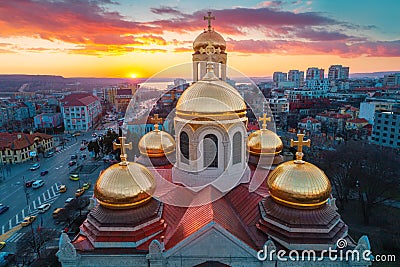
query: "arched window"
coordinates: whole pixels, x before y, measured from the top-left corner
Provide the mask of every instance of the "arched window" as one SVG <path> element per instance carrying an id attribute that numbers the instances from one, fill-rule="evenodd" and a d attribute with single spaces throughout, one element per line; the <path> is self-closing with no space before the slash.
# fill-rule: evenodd
<path id="1" fill-rule="evenodd" d="M 212 134 L 208 134 L 204 137 L 203 148 L 203 167 L 213 167 L 217 168 L 218 166 L 218 140 L 216 136 Z"/>
<path id="2" fill-rule="evenodd" d="M 242 141 L 242 136 L 240 132 L 236 132 L 233 137 L 233 152 L 232 157 L 233 165 L 241 162 Z"/>
<path id="3" fill-rule="evenodd" d="M 188 164 L 189 162 L 189 137 L 187 133 L 183 131 L 180 134 L 180 154 L 181 162 Z"/>

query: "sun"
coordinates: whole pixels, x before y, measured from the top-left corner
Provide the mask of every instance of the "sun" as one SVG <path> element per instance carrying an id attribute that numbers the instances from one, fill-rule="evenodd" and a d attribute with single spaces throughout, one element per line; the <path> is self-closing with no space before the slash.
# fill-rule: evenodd
<path id="1" fill-rule="evenodd" d="M 137 74 L 133 73 L 131 73 L 130 76 L 130 78 L 134 79 L 137 78 Z"/>

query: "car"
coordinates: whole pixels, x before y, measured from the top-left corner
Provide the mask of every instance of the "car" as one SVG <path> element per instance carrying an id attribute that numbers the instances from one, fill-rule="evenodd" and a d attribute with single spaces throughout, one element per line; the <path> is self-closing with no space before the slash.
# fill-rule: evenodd
<path id="1" fill-rule="evenodd" d="M 78 157 L 76 154 L 75 155 L 71 155 L 71 160 L 76 160 Z"/>
<path id="2" fill-rule="evenodd" d="M 85 191 L 84 189 L 81 188 L 77 189 L 77 190 L 75 194 L 76 197 L 78 197 L 82 195 Z"/>
<path id="3" fill-rule="evenodd" d="M 97 133 L 94 133 L 93 132 L 92 137 L 97 137 Z"/>
<path id="4" fill-rule="evenodd" d="M 57 208 L 53 211 L 52 216 L 53 218 L 57 218 L 60 214 L 61 213 L 64 211 L 64 208 Z"/>
<path id="5" fill-rule="evenodd" d="M 36 189 L 42 187 L 44 185 L 44 181 L 42 180 L 38 180 L 33 183 L 32 184 L 32 188 Z"/>
<path id="6" fill-rule="evenodd" d="M 89 189 L 91 184 L 89 183 L 91 182 L 87 182 L 83 184 L 82 189 L 87 190 Z"/>
<path id="7" fill-rule="evenodd" d="M 71 136 L 76 137 L 77 136 L 81 136 L 81 133 L 79 132 L 75 133 Z"/>
<path id="8" fill-rule="evenodd" d="M 86 159 L 87 155 L 86 157 L 86 154 L 82 154 L 80 157 L 80 159 Z"/>
<path id="9" fill-rule="evenodd" d="M 4 248 L 6 244 L 7 243 L 3 241 L 1 242 L 0 243 L 0 250 Z"/>
<path id="10" fill-rule="evenodd" d="M 40 174 L 42 176 L 46 176 L 44 175 L 48 174 L 48 170 L 43 170 L 45 171 L 41 171 Z"/>
<path id="11" fill-rule="evenodd" d="M 31 181 L 27 181 L 25 184 L 25 185 L 27 188 L 32 187 L 32 184 L 37 180 L 29 180 Z"/>
<path id="12" fill-rule="evenodd" d="M 28 226 L 35 220 L 37 216 L 27 216 L 29 217 L 25 217 L 23 221 L 21 222 L 21 226 Z"/>
<path id="13" fill-rule="evenodd" d="M 80 146 L 80 151 L 82 151 L 86 149 L 86 146 L 82 146 L 81 148 Z"/>
<path id="14" fill-rule="evenodd" d="M 59 190 L 60 193 L 63 193 L 67 191 L 67 189 L 66 185 L 60 185 Z"/>
<path id="15" fill-rule="evenodd" d="M 70 166 L 74 166 L 76 163 L 76 161 L 71 161 L 67 164 Z"/>
<path id="16" fill-rule="evenodd" d="M 69 197 L 71 198 L 67 198 L 65 201 L 66 205 L 67 204 L 73 201 L 75 199 L 73 198 Z"/>
<path id="17" fill-rule="evenodd" d="M 38 163 L 33 164 L 30 168 L 31 172 L 32 171 L 36 170 L 40 168 L 40 164 Z"/>
<path id="18" fill-rule="evenodd" d="M 0 204 L 0 214 L 2 214 L 6 212 L 8 209 L 9 211 L 9 207 L 2 204 Z"/>
<path id="19" fill-rule="evenodd" d="M 79 174 L 71 174 L 70 176 L 70 180 L 77 181 L 80 179 Z"/>
<path id="20" fill-rule="evenodd" d="M 49 158 L 53 156 L 54 156 L 54 152 L 53 153 L 52 151 L 47 153 L 43 156 L 46 158 Z"/>
<path id="21" fill-rule="evenodd" d="M 43 213 L 45 212 L 50 208 L 51 204 L 47 203 L 48 204 L 43 204 L 37 208 L 39 212 L 39 213 Z"/>

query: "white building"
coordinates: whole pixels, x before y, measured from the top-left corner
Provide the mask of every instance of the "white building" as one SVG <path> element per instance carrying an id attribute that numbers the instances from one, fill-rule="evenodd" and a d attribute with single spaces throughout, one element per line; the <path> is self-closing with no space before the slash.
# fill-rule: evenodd
<path id="1" fill-rule="evenodd" d="M 66 131 L 87 131 L 93 128 L 97 121 L 100 119 L 102 110 L 100 101 L 97 97 L 90 94 L 85 94 L 81 93 L 79 94 L 72 94 L 64 97 L 60 102 L 64 125 Z"/>

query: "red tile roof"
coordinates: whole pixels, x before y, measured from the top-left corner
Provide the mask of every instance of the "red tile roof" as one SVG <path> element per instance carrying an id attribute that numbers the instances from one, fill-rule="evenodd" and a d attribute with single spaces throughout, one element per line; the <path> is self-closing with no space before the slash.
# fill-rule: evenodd
<path id="1" fill-rule="evenodd" d="M 313 123 L 321 123 L 319 121 L 311 117 L 305 117 L 307 118 L 303 118 L 301 121 L 301 123 L 307 123 L 308 119 L 309 120 Z"/>
<path id="2" fill-rule="evenodd" d="M 362 118 L 357 118 L 349 120 L 346 122 L 355 123 L 368 123 L 368 121 L 366 119 Z"/>
<path id="3" fill-rule="evenodd" d="M 17 132 L 11 133 L 1 132 L 0 135 L 0 149 L 9 148 L 14 150 L 18 150 L 29 147 L 30 146 L 34 144 L 34 142 L 35 138 L 39 138 L 39 140 L 45 139 L 46 140 L 53 138 L 51 137 L 53 136 L 41 133 L 37 133 L 29 134 Z"/>
<path id="4" fill-rule="evenodd" d="M 78 106 L 87 106 L 92 103 L 99 100 L 97 97 L 91 94 L 80 93 L 78 94 L 71 94 L 64 97 L 60 102 L 62 102 L 63 103 L 65 107 Z"/>
<path id="5" fill-rule="evenodd" d="M 316 115 L 319 116 L 332 118 L 339 119 L 347 119 L 353 117 L 349 114 L 342 114 L 334 112 L 323 112 L 325 113 L 320 113 Z"/>

